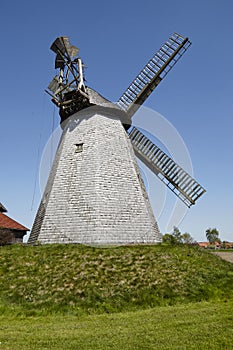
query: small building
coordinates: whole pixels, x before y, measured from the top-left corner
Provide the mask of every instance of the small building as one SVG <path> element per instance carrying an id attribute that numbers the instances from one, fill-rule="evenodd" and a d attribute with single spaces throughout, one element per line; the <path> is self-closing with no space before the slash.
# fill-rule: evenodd
<path id="1" fill-rule="evenodd" d="M 199 247 L 206 248 L 204 249 L 213 248 L 217 249 L 221 248 L 221 243 L 216 241 L 217 242 L 212 243 L 208 242 L 198 242 Z"/>
<path id="2" fill-rule="evenodd" d="M 204 248 L 209 248 L 207 247 L 211 244 L 208 242 L 198 242 L 198 246 Z"/>
<path id="3" fill-rule="evenodd" d="M 0 246 L 2 245 L 18 243 L 22 243 L 24 235 L 26 235 L 29 230 L 29 229 L 9 217 L 5 214 L 7 211 L 5 207 L 0 203 Z"/>

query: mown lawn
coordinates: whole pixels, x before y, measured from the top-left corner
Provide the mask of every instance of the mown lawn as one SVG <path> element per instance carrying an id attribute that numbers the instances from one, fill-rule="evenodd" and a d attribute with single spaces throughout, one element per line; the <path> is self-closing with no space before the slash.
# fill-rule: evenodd
<path id="1" fill-rule="evenodd" d="M 116 350 L 137 350 L 151 349 L 155 350 L 174 349 L 180 350 L 185 349 L 206 349 L 210 350 L 233 349 L 233 301 L 224 301 L 217 303 L 209 302 L 193 303 L 177 306 L 157 307 L 152 309 L 121 313 L 83 316 L 65 315 L 52 315 L 37 317 L 20 317 L 7 315 L 0 317 L 0 350 L 44 350 L 48 349 L 65 350 L 84 350 L 88 349 L 103 350 L 107 349 Z"/>

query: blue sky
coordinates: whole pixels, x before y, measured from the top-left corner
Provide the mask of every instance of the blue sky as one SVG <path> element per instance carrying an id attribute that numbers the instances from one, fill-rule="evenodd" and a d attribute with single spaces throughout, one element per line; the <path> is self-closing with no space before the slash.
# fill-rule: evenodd
<path id="1" fill-rule="evenodd" d="M 194 177 L 207 189 L 207 193 L 190 209 L 179 227 L 182 232 L 188 231 L 196 240 L 205 240 L 205 230 L 210 227 L 216 227 L 219 231 L 221 240 L 233 240 L 233 187 L 232 183 L 233 165 L 233 140 L 232 136 L 233 124 L 233 73 L 232 62 L 233 48 L 232 44 L 233 30 L 232 14 L 233 4 L 231 0 L 215 1 L 154 1 L 150 0 L 138 1 L 121 1 L 113 2 L 102 0 L 98 1 L 36 1 L 6 1 L 1 5 L 0 24 L 1 34 L 1 122 L 0 145 L 1 152 L 0 193 L 0 201 L 7 207 L 9 216 L 31 228 L 41 196 L 38 183 L 39 164 L 44 147 L 53 131 L 59 123 L 58 111 L 54 107 L 44 91 L 54 74 L 54 54 L 48 49 L 56 37 L 63 35 L 69 36 L 71 43 L 80 48 L 80 55 L 87 67 L 85 72 L 87 84 L 112 101 L 116 101 L 148 60 L 174 31 L 190 38 L 192 46 L 145 103 L 145 106 L 157 111 L 173 125 L 183 139 L 191 158 L 194 170 Z M 167 217 L 174 200 L 169 194 L 167 198 L 168 204 L 159 221 L 160 229 L 164 233 Z M 152 206 L 156 201 L 156 193 L 163 191 L 157 181 L 151 198 Z"/>

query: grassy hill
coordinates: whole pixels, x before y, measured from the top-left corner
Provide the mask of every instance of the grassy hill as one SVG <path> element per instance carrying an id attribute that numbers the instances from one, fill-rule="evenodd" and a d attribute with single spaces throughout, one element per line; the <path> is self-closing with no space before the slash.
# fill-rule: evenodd
<path id="1" fill-rule="evenodd" d="M 203 301 L 221 301 L 233 299 L 233 265 L 206 251 L 197 247 L 179 246 L 137 246 L 102 248 L 97 248 L 78 245 L 52 245 L 31 247 L 27 246 L 13 245 L 0 248 L 0 310 L 1 314 L 44 315 L 52 312 L 57 313 L 79 315 L 93 313 L 106 313 L 131 311 L 153 307 Z"/>

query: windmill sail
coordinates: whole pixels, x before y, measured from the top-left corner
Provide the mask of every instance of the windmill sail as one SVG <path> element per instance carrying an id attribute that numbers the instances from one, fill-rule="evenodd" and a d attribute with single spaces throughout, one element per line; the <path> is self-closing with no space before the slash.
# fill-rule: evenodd
<path id="1" fill-rule="evenodd" d="M 168 40 L 160 49 L 149 61 L 123 94 L 118 101 L 117 104 L 124 110 L 132 117 L 133 115 L 157 86 L 160 82 L 167 74 L 184 53 L 188 48 L 191 44 L 188 38 L 185 38 L 175 32 Z"/>
<path id="2" fill-rule="evenodd" d="M 162 181 L 189 207 L 194 204 L 199 197 L 206 192 L 204 188 L 199 184 L 186 172 L 169 157 L 158 147 L 151 142 L 144 134 L 135 127 L 133 127 L 129 134 L 136 156 L 156 174 L 159 178 Z"/>

